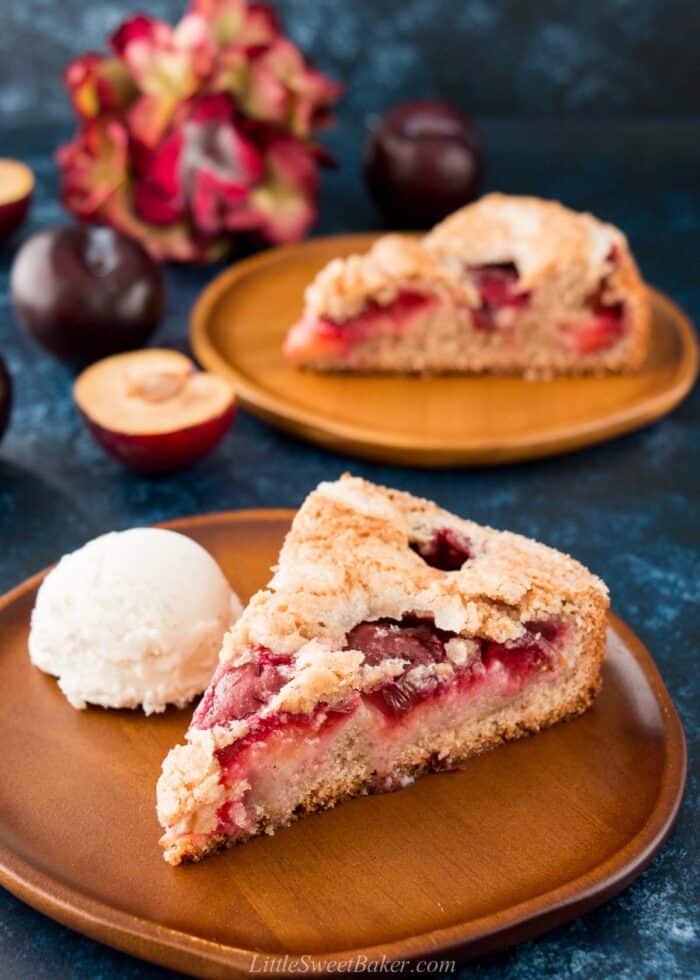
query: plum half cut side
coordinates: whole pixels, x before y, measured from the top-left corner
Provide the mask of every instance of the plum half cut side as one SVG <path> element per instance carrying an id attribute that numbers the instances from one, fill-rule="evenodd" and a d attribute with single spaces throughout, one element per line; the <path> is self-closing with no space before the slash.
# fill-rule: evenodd
<path id="1" fill-rule="evenodd" d="M 6 158 L 0 158 L 0 242 L 5 241 L 17 230 L 24 220 L 30 206 L 35 184 L 34 175 L 30 168 L 20 161 Z"/>
<path id="2" fill-rule="evenodd" d="M 93 364 L 78 377 L 74 389 L 75 401 L 89 429 L 103 448 L 125 465 L 147 473 L 169 472 L 194 463 L 210 453 L 228 431 L 235 415 L 235 396 L 231 383 L 217 375 L 198 371 L 190 359 L 176 351 L 149 349 L 112 356 Z"/>

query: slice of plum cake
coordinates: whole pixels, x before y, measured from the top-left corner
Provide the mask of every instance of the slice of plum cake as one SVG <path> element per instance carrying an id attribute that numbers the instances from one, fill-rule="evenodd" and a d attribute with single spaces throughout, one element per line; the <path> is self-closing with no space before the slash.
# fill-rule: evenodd
<path id="1" fill-rule="evenodd" d="M 429 338 L 442 338 L 446 344 L 457 328 L 458 306 L 476 302 L 476 295 L 471 283 L 453 274 L 447 266 L 433 259 L 416 239 L 398 235 L 387 235 L 380 238 L 367 254 L 332 260 L 318 275 L 306 292 L 306 306 L 302 317 L 290 330 L 284 345 L 285 356 L 293 363 L 320 369 L 398 371 L 424 370 L 430 366 L 426 358 Z"/>
<path id="2" fill-rule="evenodd" d="M 291 328 L 285 343 L 285 354 L 294 364 L 320 370 L 519 373 L 542 376 L 564 373 L 597 373 L 638 369 L 646 356 L 650 324 L 650 300 L 622 231 L 587 214 L 578 213 L 548 200 L 491 194 L 449 216 L 421 240 L 391 235 L 379 240 L 368 253 L 335 260 L 322 269 L 307 291 L 303 318 Z"/>
<path id="3" fill-rule="evenodd" d="M 608 601 L 606 586 L 572 558 L 521 536 L 486 528 L 448 513 L 432 503 L 346 475 L 334 483 L 322 483 L 304 502 L 286 539 L 270 584 L 255 595 L 225 640 L 218 668 L 192 719 L 185 742 L 168 753 L 158 785 L 158 815 L 165 832 L 160 841 L 170 864 L 200 859 L 213 850 L 286 825 L 298 817 L 356 795 L 402 788 L 424 773 L 458 766 L 471 756 L 585 711 L 599 689 Z"/>

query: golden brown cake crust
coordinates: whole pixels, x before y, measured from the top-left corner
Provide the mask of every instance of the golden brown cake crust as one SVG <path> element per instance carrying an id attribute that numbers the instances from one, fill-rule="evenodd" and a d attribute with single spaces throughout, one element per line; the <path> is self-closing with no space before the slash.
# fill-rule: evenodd
<path id="1" fill-rule="evenodd" d="M 427 252 L 420 241 L 407 236 L 394 234 L 381 237 L 367 253 L 351 255 L 343 259 L 334 259 L 323 268 L 307 289 L 305 295 L 307 313 L 317 316 L 324 316 L 340 323 L 356 315 L 371 301 L 384 305 L 390 303 L 403 288 L 449 293 L 465 303 L 478 304 L 478 296 L 472 285 L 457 275 Z"/>
<path id="2" fill-rule="evenodd" d="M 240 651 L 257 644 L 295 655 L 312 639 L 339 651 L 349 630 L 359 622 L 385 617 L 398 620 L 408 613 L 429 610 L 439 628 L 504 642 L 522 633 L 522 622 L 556 615 L 572 597 L 584 594 L 606 595 L 605 585 L 574 559 L 525 537 L 481 526 L 451 514 L 431 502 L 347 475 L 333 483 L 323 483 L 307 497 L 286 539 L 270 587 L 256 595 L 224 641 L 221 661 L 233 660 Z M 444 526 L 456 529 L 470 540 L 473 556 L 461 570 L 447 574 L 428 565 L 410 548 Z"/>
<path id="3" fill-rule="evenodd" d="M 439 259 L 458 258 L 462 265 L 475 266 L 514 262 L 517 266 L 523 288 L 533 288 L 554 267 L 561 266 L 569 271 L 561 285 L 573 292 L 576 304 L 595 289 L 605 269 L 612 246 L 626 247 L 626 239 L 621 231 L 587 213 L 576 212 L 556 202 L 537 198 L 492 193 L 450 215 L 423 239 L 425 249 Z"/>

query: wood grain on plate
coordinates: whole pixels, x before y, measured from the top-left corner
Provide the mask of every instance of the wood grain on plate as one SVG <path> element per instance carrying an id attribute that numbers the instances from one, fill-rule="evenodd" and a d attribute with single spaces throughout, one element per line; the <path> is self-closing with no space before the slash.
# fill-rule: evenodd
<path id="1" fill-rule="evenodd" d="M 691 323 L 670 299 L 651 289 L 654 314 L 650 355 L 641 372 L 630 376 L 561 378 L 548 382 L 527 382 L 517 377 L 410 377 L 325 375 L 299 371 L 286 363 L 280 350 L 287 329 L 301 314 L 304 288 L 331 257 L 367 250 L 377 235 L 364 234 L 323 238 L 267 252 L 230 267 L 211 283 L 195 305 L 191 322 L 191 343 L 197 359 L 208 369 L 224 374 L 234 382 L 242 405 L 274 425 L 333 450 L 387 462 L 424 466 L 476 465 L 501 463 L 555 454 L 598 442 L 650 423 L 673 409 L 690 390 L 698 370 L 698 345 Z"/>
<path id="2" fill-rule="evenodd" d="M 361 954 L 371 958 L 466 957 L 531 936 L 603 902 L 641 872 L 666 837 L 679 806 L 685 775 L 685 748 L 681 726 L 663 682 L 643 645 L 617 617 L 611 615 L 603 695 L 586 716 L 473 760 L 461 772 L 429 776 L 402 792 L 357 800 L 189 867 L 171 868 L 161 860 L 154 788 L 164 754 L 183 737 L 191 712 L 174 710 L 147 719 L 138 712 L 71 709 L 52 679 L 30 666 L 27 653 L 28 620 L 42 575 L 37 575 L 0 600 L 0 883 L 39 910 L 96 939 L 173 968 L 211 977 L 240 977 L 268 956 L 310 956 L 316 968 Z M 210 550 L 244 600 L 266 581 L 292 514 L 284 511 L 249 511 L 189 519 L 167 525 L 189 534 Z"/>

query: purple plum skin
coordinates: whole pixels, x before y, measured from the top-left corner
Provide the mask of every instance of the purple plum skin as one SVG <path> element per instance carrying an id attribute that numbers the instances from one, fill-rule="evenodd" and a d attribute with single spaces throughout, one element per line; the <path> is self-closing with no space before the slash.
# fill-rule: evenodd
<path id="1" fill-rule="evenodd" d="M 11 293 L 16 315 L 26 330 L 40 345 L 59 358 L 78 364 L 85 364 L 109 355 L 143 346 L 155 330 L 163 314 L 165 298 L 162 269 L 137 242 L 106 227 L 77 224 L 69 226 L 43 229 L 32 236 L 22 245 L 15 259 L 11 274 Z"/>
<path id="2" fill-rule="evenodd" d="M 22 224 L 26 218 L 32 199 L 32 194 L 28 193 L 25 197 L 0 205 L 0 245 L 7 241 Z"/>
<path id="3" fill-rule="evenodd" d="M 407 102 L 396 107 L 381 118 L 369 136 L 365 149 L 364 165 L 366 181 L 372 196 L 387 221 L 395 227 L 428 228 L 471 200 L 476 194 L 482 177 L 482 154 L 478 135 L 471 121 L 459 110 L 448 103 L 434 101 Z"/>

